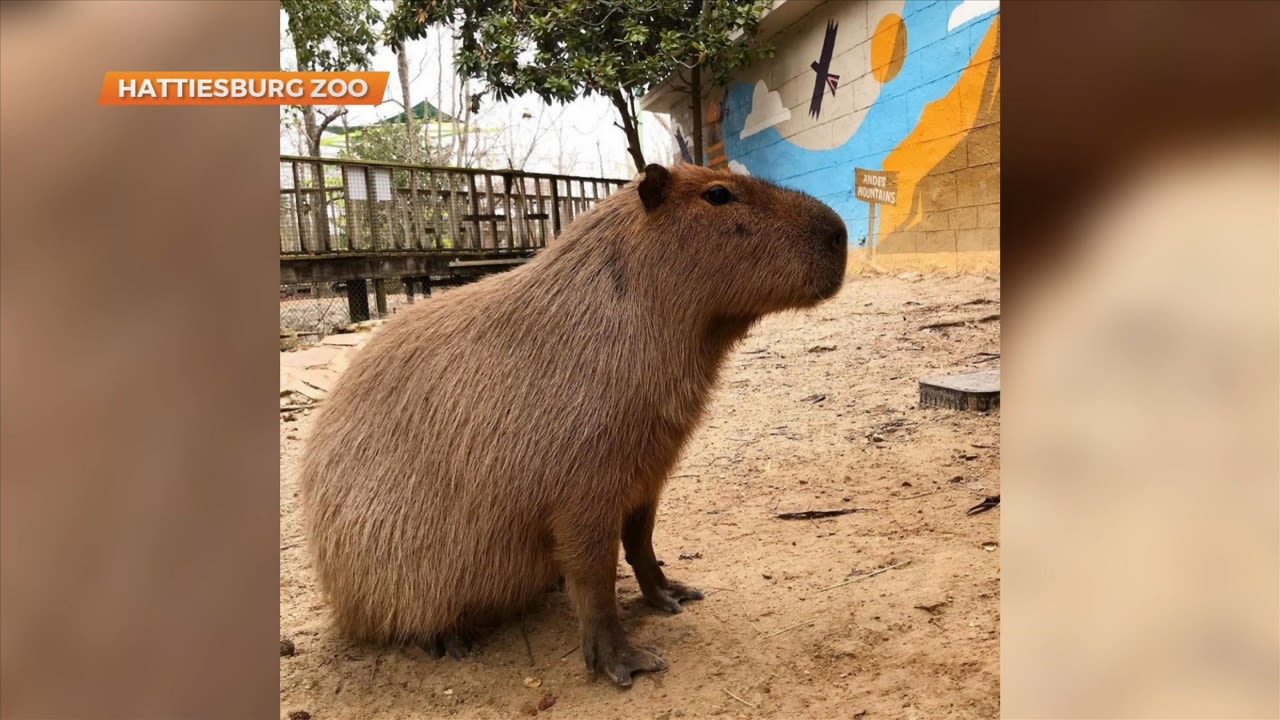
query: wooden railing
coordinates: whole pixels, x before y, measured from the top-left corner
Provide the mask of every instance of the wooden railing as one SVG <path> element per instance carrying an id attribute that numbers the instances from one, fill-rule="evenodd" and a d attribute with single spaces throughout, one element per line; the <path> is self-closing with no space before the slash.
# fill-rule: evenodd
<path id="1" fill-rule="evenodd" d="M 414 166 L 391 163 L 281 156 L 280 215 L 280 250 L 282 257 L 333 256 L 375 253 L 456 252 L 474 251 L 522 253 L 541 248 L 574 218 L 627 182 L 623 180 L 508 171 Z"/>

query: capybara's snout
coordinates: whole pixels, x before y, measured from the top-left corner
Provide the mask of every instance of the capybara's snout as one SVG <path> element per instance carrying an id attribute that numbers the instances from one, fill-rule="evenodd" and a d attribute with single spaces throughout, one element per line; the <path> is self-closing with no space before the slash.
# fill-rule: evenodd
<path id="1" fill-rule="evenodd" d="M 828 208 L 824 218 L 820 221 L 817 233 L 821 248 L 833 253 L 835 259 L 843 262 L 847 256 L 848 236 L 846 226 L 842 219 Z"/>
<path id="2" fill-rule="evenodd" d="M 848 249 L 848 232 L 843 219 L 832 209 L 824 203 L 815 200 L 811 234 L 818 259 L 816 270 L 819 276 L 816 283 L 819 299 L 826 299 L 838 292 L 842 285 L 846 269 Z"/>

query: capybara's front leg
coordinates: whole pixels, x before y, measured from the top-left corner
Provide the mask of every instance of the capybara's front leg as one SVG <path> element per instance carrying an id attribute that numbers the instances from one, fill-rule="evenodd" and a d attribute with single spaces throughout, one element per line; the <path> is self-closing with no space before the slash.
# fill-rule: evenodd
<path id="1" fill-rule="evenodd" d="M 588 670 L 605 672 L 619 687 L 630 687 L 634 673 L 663 671 L 667 667 L 662 658 L 648 651 L 632 646 L 624 635 L 618 615 L 615 578 L 618 550 L 616 527 L 612 532 L 575 532 L 573 538 L 565 538 L 560 547 L 561 562 L 568 589 L 580 621 L 582 651 Z"/>
<path id="2" fill-rule="evenodd" d="M 681 612 L 681 602 L 688 600 L 701 600 L 705 595 L 698 589 L 667 578 L 659 565 L 652 544 L 652 537 L 656 514 L 656 503 L 649 503 L 631 512 L 624 522 L 622 540 L 627 561 L 632 567 L 646 602 L 653 607 L 675 614 Z"/>
<path id="3" fill-rule="evenodd" d="M 433 635 L 422 640 L 420 644 L 434 659 L 441 659 L 447 654 L 456 659 L 463 659 L 469 655 L 474 644 L 469 634 L 455 631 Z"/>

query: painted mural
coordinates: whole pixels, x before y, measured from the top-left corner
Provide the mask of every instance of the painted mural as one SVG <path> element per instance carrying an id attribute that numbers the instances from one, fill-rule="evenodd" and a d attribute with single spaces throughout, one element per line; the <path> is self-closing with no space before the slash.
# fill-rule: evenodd
<path id="1" fill-rule="evenodd" d="M 809 109 L 809 115 L 815 119 L 820 116 L 822 102 L 828 88 L 833 96 L 836 92 L 840 76 L 830 72 L 831 63 L 838 26 L 833 22 L 828 22 L 819 60 L 810 64 L 815 74 L 814 86 Z"/>
<path id="2" fill-rule="evenodd" d="M 868 0 L 825 3 L 774 38 L 778 55 L 743 72 L 706 111 L 708 164 L 768 179 L 815 195 L 831 205 L 846 220 L 853 245 L 874 244 L 877 262 L 885 266 L 965 270 L 998 265 L 999 220 L 999 0 Z M 867 202 L 854 198 L 854 168 L 896 174 L 896 203 L 877 205 L 874 217 Z"/>

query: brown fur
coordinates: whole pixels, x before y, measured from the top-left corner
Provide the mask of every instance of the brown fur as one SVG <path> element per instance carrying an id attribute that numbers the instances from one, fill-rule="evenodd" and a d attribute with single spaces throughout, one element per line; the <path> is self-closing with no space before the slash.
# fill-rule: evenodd
<path id="1" fill-rule="evenodd" d="M 301 489 L 312 562 L 340 630 L 353 639 L 378 642 L 419 641 L 462 636 L 480 624 L 510 617 L 528 605 L 563 573 L 580 619 L 587 664 L 626 686 L 632 672 L 662 669 L 662 660 L 625 642 L 618 620 L 614 586 L 620 543 L 649 602 L 672 612 L 701 593 L 664 577 L 651 547 L 653 517 L 665 479 L 702 413 L 724 356 L 763 313 L 815 304 L 837 292 L 844 277 L 847 239 L 843 223 L 828 207 L 811 198 L 752 178 L 691 166 L 649 167 L 644 175 L 579 218 L 527 265 L 461 288 L 403 311 L 383 326 L 354 358 L 317 419 L 302 466 Z M 717 183 L 733 191 L 738 201 L 716 206 L 702 197 Z"/>

